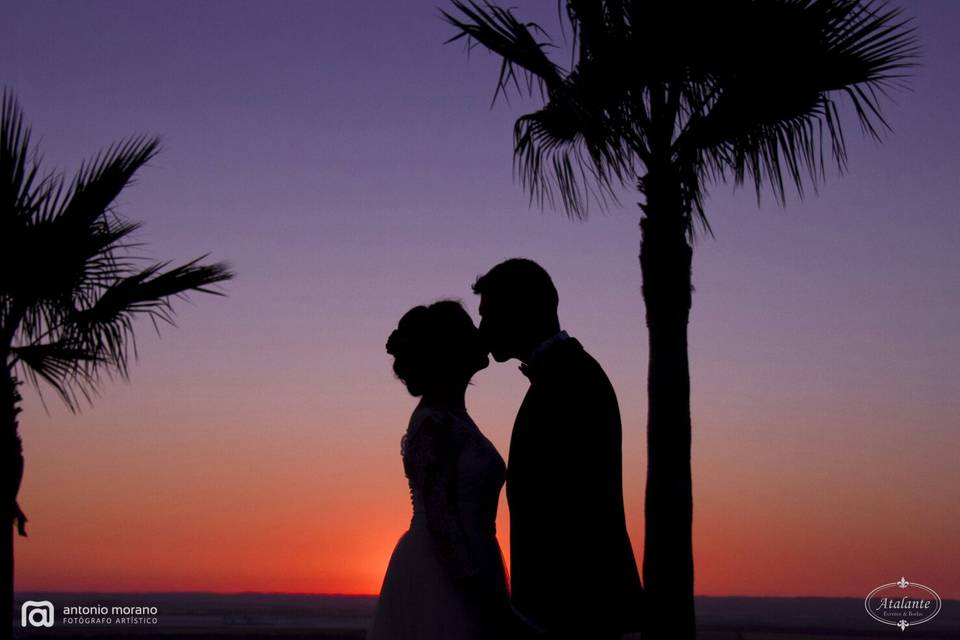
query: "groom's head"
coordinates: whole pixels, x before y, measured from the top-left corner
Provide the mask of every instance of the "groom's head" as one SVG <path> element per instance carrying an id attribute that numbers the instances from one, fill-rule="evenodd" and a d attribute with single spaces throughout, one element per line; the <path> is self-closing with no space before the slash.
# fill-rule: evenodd
<path id="1" fill-rule="evenodd" d="M 511 358 L 526 359 L 539 344 L 559 331 L 557 291 L 548 273 L 539 265 L 531 260 L 523 258 L 513 258 L 498 264 L 477 279 L 473 286 L 474 293 L 481 296 L 479 311 L 481 318 L 480 331 L 495 361 L 503 362 Z"/>

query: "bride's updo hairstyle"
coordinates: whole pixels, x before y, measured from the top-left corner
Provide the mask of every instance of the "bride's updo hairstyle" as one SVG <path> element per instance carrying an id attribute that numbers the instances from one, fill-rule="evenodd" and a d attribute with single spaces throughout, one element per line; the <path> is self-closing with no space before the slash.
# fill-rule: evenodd
<path id="1" fill-rule="evenodd" d="M 405 313 L 388 339 L 386 345 L 387 353 L 394 357 L 393 370 L 396 375 L 406 386 L 411 395 L 420 396 L 429 390 L 445 383 L 459 380 L 468 381 L 478 371 L 486 367 L 489 363 L 486 350 L 481 341 L 479 332 L 470 316 L 458 300 L 442 300 L 426 306 L 417 306 Z"/>

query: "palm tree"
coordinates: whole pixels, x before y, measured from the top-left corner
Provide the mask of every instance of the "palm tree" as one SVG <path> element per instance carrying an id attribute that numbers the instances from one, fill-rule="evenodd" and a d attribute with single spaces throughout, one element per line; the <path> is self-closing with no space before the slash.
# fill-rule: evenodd
<path id="1" fill-rule="evenodd" d="M 691 260 L 693 243 L 699 233 L 712 234 L 703 204 L 707 185 L 732 180 L 736 184 L 753 183 L 758 199 L 765 188 L 785 205 L 785 183 L 794 185 L 799 197 L 825 177 L 829 155 L 842 173 L 847 161 L 841 120 L 851 118 L 875 139 L 888 126 L 879 107 L 889 88 L 898 85 L 917 52 L 912 28 L 897 9 L 873 0 L 681 0 L 568 0 L 565 4 L 572 51 L 569 70 L 547 54 L 552 42 L 539 24 L 520 21 L 511 10 L 488 3 L 453 0 L 453 13 L 441 13 L 471 48 L 478 43 L 503 59 L 493 100 L 512 89 L 539 100 L 540 108 L 517 118 L 514 128 L 514 160 L 522 184 L 541 206 L 559 204 L 570 217 L 586 217 L 591 201 L 602 208 L 617 203 L 615 188 L 632 185 L 642 194 L 640 260 L 649 342 L 648 397 L 648 467 L 646 487 L 643 575 L 649 605 L 650 637 L 694 638 L 692 530 L 691 437 L 687 327 L 691 302 Z"/>
<path id="2" fill-rule="evenodd" d="M 82 166 L 68 187 L 61 174 L 40 175 L 38 155 L 30 148 L 30 130 L 13 95 L 5 89 L 0 107 L 0 362 L 5 363 L 0 375 L 0 461 L 6 508 L 21 537 L 26 535 L 26 519 L 17 502 L 24 464 L 17 416 L 21 412 L 20 377 L 38 389 L 41 380 L 52 388 L 71 411 L 78 411 L 81 398 L 90 401 L 100 386 L 103 374 L 127 378 L 129 354 L 135 354 L 134 319 L 141 317 L 172 323 L 172 298 L 193 291 L 223 295 L 208 287 L 233 277 L 225 263 L 201 264 L 202 257 L 169 269 L 169 263 L 145 264 L 129 251 L 139 245 L 131 240 L 139 224 L 126 221 L 116 210 L 114 200 L 158 150 L 157 138 L 134 138 L 112 146 Z M 9 630 L 13 612 L 13 526 L 5 529 L 0 562 L 2 584 L 0 622 Z"/>

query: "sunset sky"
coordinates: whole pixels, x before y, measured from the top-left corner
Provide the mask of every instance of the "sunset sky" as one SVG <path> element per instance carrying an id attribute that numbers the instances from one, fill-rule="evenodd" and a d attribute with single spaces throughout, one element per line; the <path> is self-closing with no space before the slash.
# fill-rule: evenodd
<path id="1" fill-rule="evenodd" d="M 231 263 L 238 275 L 221 298 L 198 296 L 178 305 L 177 328 L 142 325 L 130 383 L 107 384 L 95 404 L 72 416 L 46 388 L 47 413 L 31 389 L 20 421 L 27 466 L 19 501 L 27 516 L 29 537 L 15 539 L 18 590 L 377 592 L 393 546 L 408 524 L 411 508 L 398 445 L 415 401 L 393 376 L 383 342 L 407 308 L 442 297 L 460 297 L 476 319 L 477 303 L 469 288 L 476 276 L 506 257 L 525 256 L 542 263 L 559 287 L 561 324 L 602 363 L 618 392 L 623 419 L 624 482 L 629 530 L 638 561 L 642 558 L 647 353 L 640 285 L 637 195 L 625 191 L 621 206 L 581 223 L 533 207 L 512 174 L 512 122 L 536 103 L 513 97 L 490 108 L 499 61 L 477 48 L 468 58 L 461 43 L 442 45 L 454 32 L 437 17 L 442 0 L 282 2 L 4 2 L 0 24 L 0 84 L 16 92 L 47 166 L 71 173 L 105 145 L 136 133 L 159 134 L 164 150 L 119 199 L 121 213 L 145 223 L 139 235 L 150 257 L 183 261 L 205 253 Z M 713 185 L 707 208 L 716 236 L 695 246 L 691 345 L 696 593 L 707 595 L 860 596 L 901 576 L 929 586 L 945 598 L 960 598 L 960 203 L 960 38 L 960 3 L 950 0 L 897 0 L 915 20 L 924 55 L 906 91 L 894 92 L 885 112 L 895 131 L 878 145 L 847 120 L 850 171 L 785 209 L 747 189 Z M 466 399 L 473 418 L 504 456 L 527 380 L 511 362 L 478 373 Z M 519 15 L 556 25 L 556 2 L 520 2 Z M 502 495 L 498 531 L 507 555 L 508 510 Z"/>

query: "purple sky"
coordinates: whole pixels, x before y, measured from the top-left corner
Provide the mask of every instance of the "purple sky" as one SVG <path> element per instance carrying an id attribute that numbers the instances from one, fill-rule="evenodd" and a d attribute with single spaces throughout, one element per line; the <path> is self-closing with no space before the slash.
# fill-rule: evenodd
<path id="1" fill-rule="evenodd" d="M 470 282 L 494 263 L 519 254 L 539 261 L 552 273 L 561 293 L 561 322 L 604 364 L 619 394 L 624 420 L 625 485 L 634 546 L 642 550 L 646 344 L 640 288 L 636 195 L 626 193 L 623 207 L 581 223 L 530 207 L 511 170 L 512 119 L 535 104 L 517 99 L 490 108 L 498 62 L 478 49 L 468 59 L 461 44 L 441 45 L 453 31 L 438 18 L 437 1 L 316 2 L 6 2 L 0 28 L 0 82 L 16 92 L 48 165 L 71 172 L 106 144 L 135 133 L 159 133 L 165 149 L 121 198 L 121 212 L 146 224 L 141 234 L 154 258 L 188 259 L 206 252 L 231 262 L 238 274 L 225 299 L 200 298 L 179 306 L 178 329 L 140 335 L 141 358 L 129 385 L 109 385 L 96 406 L 73 418 L 48 395 L 49 416 L 31 394 L 21 428 L 29 461 L 22 500 L 37 534 L 26 554 L 82 552 L 45 546 L 57 510 L 47 496 L 73 477 L 59 465 L 69 454 L 99 468 L 145 442 L 232 455 L 265 447 L 279 460 L 310 466 L 324 495 L 358 491 L 358 505 L 395 501 L 397 536 L 407 516 L 397 445 L 412 402 L 392 376 L 382 343 L 408 307 L 443 296 L 462 297 L 476 318 Z M 885 111 L 895 131 L 881 146 L 862 137 L 852 122 L 847 128 L 850 169 L 845 177 L 832 173 L 818 195 L 780 209 L 769 197 L 758 208 L 752 191 L 713 186 L 707 209 L 717 237 L 696 244 L 691 338 L 695 477 L 701 541 L 710 537 L 734 500 L 793 503 L 797 530 L 813 519 L 848 536 L 868 536 L 852 520 L 892 526 L 889 549 L 913 539 L 920 548 L 889 571 L 960 563 L 958 552 L 941 541 L 960 538 L 959 418 L 960 414 L 960 234 L 958 165 L 960 96 L 960 3 L 950 0 L 896 2 L 916 18 L 923 65 Z M 469 401 L 475 418 L 505 456 L 511 422 L 526 382 L 513 366 L 494 366 L 479 375 Z M 809 593 L 819 574 L 793 579 L 785 574 L 774 581 L 753 575 L 730 588 L 738 593 Z M 870 558 L 848 557 L 846 590 L 873 581 Z M 116 472 L 144 486 L 165 460 L 141 461 Z M 520 3 L 520 15 L 555 21 L 555 2 Z M 835 490 L 847 497 L 819 513 L 816 497 Z M 706 573 L 700 582 L 708 592 L 723 593 L 723 579 Z M 317 584 L 346 584 L 347 579 L 320 567 Z M 935 576 L 943 588 L 960 597 L 960 584 L 945 572 Z M 34 586 L 69 583 L 26 572 Z M 96 492 L 113 481 L 100 475 L 85 488 Z M 220 480 L 242 493 L 236 476 L 226 474 Z M 319 498 L 303 508 L 334 509 Z"/>

